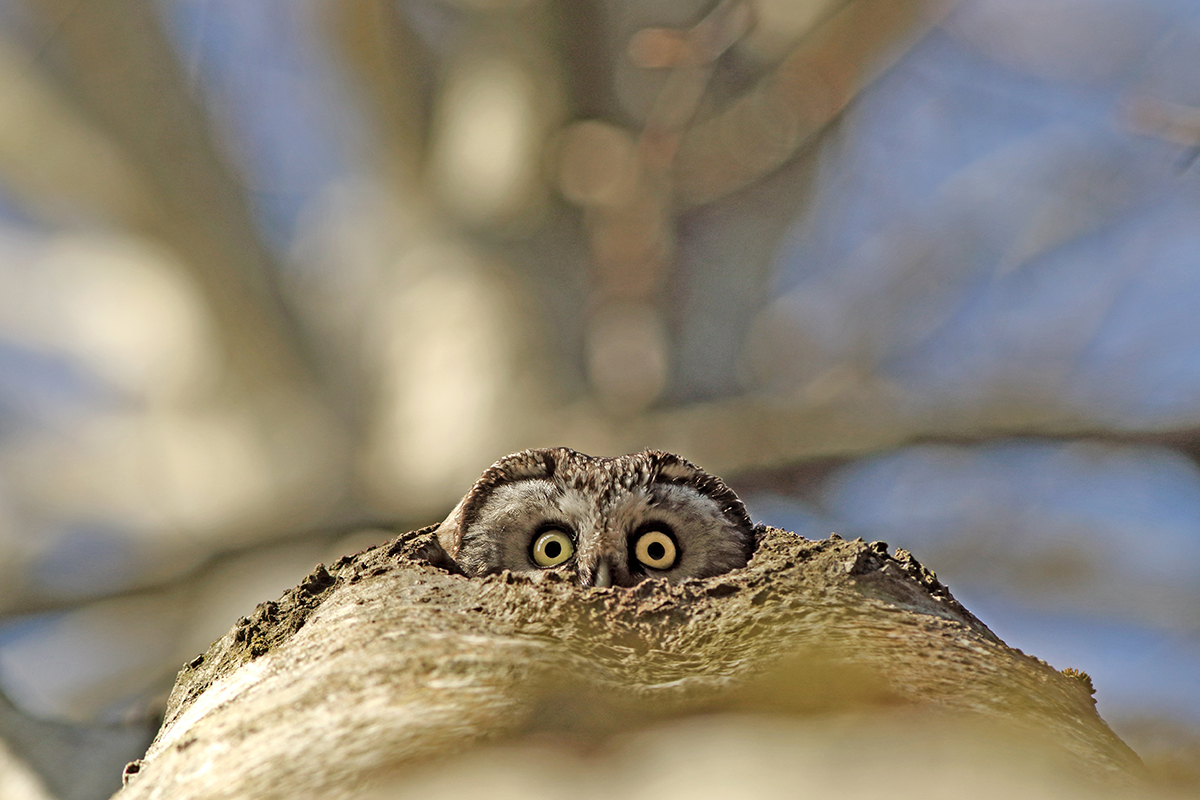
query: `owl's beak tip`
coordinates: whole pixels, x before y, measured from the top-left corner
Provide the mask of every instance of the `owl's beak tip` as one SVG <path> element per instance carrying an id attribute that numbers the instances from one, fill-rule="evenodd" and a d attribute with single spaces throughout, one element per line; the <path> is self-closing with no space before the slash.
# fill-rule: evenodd
<path id="1" fill-rule="evenodd" d="M 601 559 L 598 564 L 594 575 L 593 586 L 599 588 L 607 588 L 612 586 L 610 567 L 606 559 Z"/>

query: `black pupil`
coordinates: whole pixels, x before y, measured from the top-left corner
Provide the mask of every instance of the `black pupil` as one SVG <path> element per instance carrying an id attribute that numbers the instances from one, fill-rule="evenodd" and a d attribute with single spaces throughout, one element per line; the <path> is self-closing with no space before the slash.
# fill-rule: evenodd
<path id="1" fill-rule="evenodd" d="M 666 552 L 665 548 L 661 542 L 651 542 L 647 548 L 647 553 L 651 560 L 660 560 L 665 556 Z"/>
<path id="2" fill-rule="evenodd" d="M 560 542 L 552 540 L 547 542 L 544 548 L 544 551 L 547 557 L 552 558 L 556 558 L 562 553 L 562 546 Z"/>

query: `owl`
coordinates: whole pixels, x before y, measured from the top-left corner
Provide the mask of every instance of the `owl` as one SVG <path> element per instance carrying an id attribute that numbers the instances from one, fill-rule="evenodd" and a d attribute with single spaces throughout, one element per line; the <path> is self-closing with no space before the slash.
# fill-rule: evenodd
<path id="1" fill-rule="evenodd" d="M 610 458 L 591 457 L 566 448 L 524 450 L 501 459 L 489 468 L 436 531 L 439 541 L 469 577 L 508 571 L 538 576 L 553 570 L 585 587 L 631 586 L 649 578 L 673 582 L 716 575 L 747 564 L 755 542 L 753 527 L 742 501 L 723 481 L 675 454 L 652 450 Z"/>

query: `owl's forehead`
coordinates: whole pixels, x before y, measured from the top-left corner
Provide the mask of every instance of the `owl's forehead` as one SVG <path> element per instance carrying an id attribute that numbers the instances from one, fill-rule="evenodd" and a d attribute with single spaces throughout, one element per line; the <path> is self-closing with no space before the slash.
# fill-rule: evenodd
<path id="1" fill-rule="evenodd" d="M 569 514 L 576 512 L 605 511 L 616 506 L 651 503 L 671 489 L 671 485 L 656 481 L 649 475 L 638 478 L 623 474 L 610 477 L 596 474 L 580 474 L 563 471 L 549 477 L 527 478 L 500 484 L 492 488 L 490 495 L 494 500 L 550 505 Z"/>
<path id="2" fill-rule="evenodd" d="M 617 459 L 588 459 L 588 463 L 560 462 L 552 473 L 510 477 L 491 486 L 486 495 L 505 504 L 549 506 L 570 516 L 587 515 L 597 512 L 605 514 L 617 508 L 653 504 L 671 490 L 674 484 L 661 479 L 651 467 L 643 464 L 633 465 L 623 464 Z"/>
<path id="3" fill-rule="evenodd" d="M 657 481 L 658 477 L 648 464 L 637 461 L 629 461 L 614 459 L 594 459 L 590 464 L 568 463 L 561 466 L 554 476 L 555 483 L 564 488 L 592 493 L 599 495 L 615 493 L 647 488 Z"/>
<path id="4" fill-rule="evenodd" d="M 546 479 L 559 486 L 589 491 L 603 491 L 609 489 L 633 489 L 639 487 L 647 487 L 656 482 L 693 482 L 703 473 L 693 465 L 674 455 L 657 451 L 649 451 L 613 457 L 594 457 L 565 448 L 548 448 L 517 453 L 500 460 L 485 473 L 478 484 L 479 488 L 493 488 L 498 485 L 533 479 Z"/>
<path id="5" fill-rule="evenodd" d="M 553 495 L 561 502 L 567 495 L 581 495 L 592 508 L 604 510 L 619 502 L 627 503 L 636 498 L 653 503 L 664 487 L 686 485 L 701 493 L 723 497 L 728 494 L 722 506 L 740 506 L 735 496 L 719 481 L 678 456 L 660 451 L 649 450 L 616 457 L 592 457 L 567 448 L 546 448 L 519 452 L 503 458 L 486 471 L 464 500 L 460 520 L 463 530 L 475 522 L 489 498 L 515 500 L 512 487 L 528 501 L 533 500 L 544 491 L 546 501 Z"/>

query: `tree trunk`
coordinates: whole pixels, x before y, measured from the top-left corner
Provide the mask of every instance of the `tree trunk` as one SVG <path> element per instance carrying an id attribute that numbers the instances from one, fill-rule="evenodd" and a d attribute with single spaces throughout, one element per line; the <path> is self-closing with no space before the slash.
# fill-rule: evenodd
<path id="1" fill-rule="evenodd" d="M 751 566 L 722 576 L 674 585 L 649 580 L 633 588 L 581 589 L 547 573 L 541 582 L 510 574 L 473 579 L 463 577 L 426 528 L 317 570 L 277 602 L 264 603 L 180 672 L 161 730 L 143 760 L 130 765 L 120 799 L 359 797 L 372 788 L 381 797 L 482 792 L 516 769 L 519 782 L 536 779 L 547 797 L 588 792 L 579 772 L 599 777 L 607 795 L 629 780 L 625 793 L 685 797 L 684 786 L 730 789 L 706 774 L 737 775 L 735 785 L 773 793 L 763 780 L 788 780 L 791 795 L 846 762 L 838 780 L 857 780 L 863 747 L 882 765 L 901 757 L 914 782 L 893 786 L 886 796 L 933 796 L 927 768 L 944 777 L 946 763 L 966 763 L 1010 783 L 1019 772 L 1040 788 L 1063 779 L 1083 793 L 1096 781 L 1137 787 L 1142 764 L 1097 715 L 1086 675 L 1065 674 L 1004 644 L 906 551 L 889 555 L 884 543 L 808 540 L 763 527 Z M 1028 778 L 1031 753 L 1053 766 Z M 672 752 L 703 760 L 670 761 Z M 526 781 L 520 793 L 541 796 Z"/>

